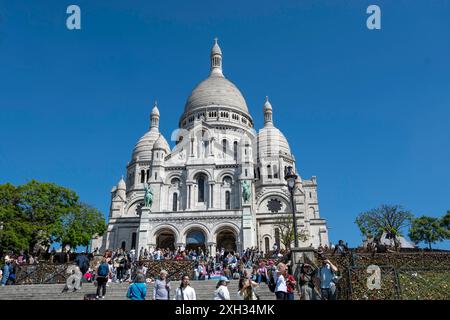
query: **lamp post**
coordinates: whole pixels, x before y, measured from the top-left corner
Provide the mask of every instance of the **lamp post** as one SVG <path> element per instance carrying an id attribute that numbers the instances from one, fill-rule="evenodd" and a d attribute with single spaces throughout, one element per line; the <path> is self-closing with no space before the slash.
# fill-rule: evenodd
<path id="1" fill-rule="evenodd" d="M 290 165 L 287 169 L 285 176 L 285 180 L 287 181 L 287 185 L 290 192 L 291 200 L 292 213 L 293 217 L 294 237 L 294 245 L 296 248 L 299 246 L 298 239 L 298 235 L 295 204 L 294 203 L 294 189 L 297 176 L 293 171 L 291 166 Z"/>

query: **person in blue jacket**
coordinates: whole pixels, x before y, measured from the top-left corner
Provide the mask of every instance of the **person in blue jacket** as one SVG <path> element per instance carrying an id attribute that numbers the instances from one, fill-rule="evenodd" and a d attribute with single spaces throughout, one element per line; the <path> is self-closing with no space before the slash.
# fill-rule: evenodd
<path id="1" fill-rule="evenodd" d="M 145 299 L 147 292 L 147 287 L 145 279 L 145 276 L 142 274 L 137 274 L 137 275 L 134 282 L 129 286 L 127 293 L 127 297 L 131 300 L 145 300 Z"/>
<path id="2" fill-rule="evenodd" d="M 5 264 L 4 264 L 2 269 L 3 273 L 1 281 L 1 286 L 5 286 L 7 284 L 10 274 L 10 262 L 9 257 L 5 257 Z"/>

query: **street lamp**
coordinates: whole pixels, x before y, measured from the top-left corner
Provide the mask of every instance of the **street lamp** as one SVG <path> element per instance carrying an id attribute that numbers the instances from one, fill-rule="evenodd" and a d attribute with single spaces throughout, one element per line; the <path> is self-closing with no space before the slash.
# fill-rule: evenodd
<path id="1" fill-rule="evenodd" d="M 285 180 L 287 181 L 287 185 L 290 192 L 291 200 L 291 204 L 293 217 L 294 237 L 294 245 L 296 248 L 299 246 L 298 239 L 297 222 L 296 217 L 296 211 L 294 201 L 294 189 L 297 176 L 293 171 L 293 168 L 290 166 L 288 166 L 287 169 L 285 176 Z"/>

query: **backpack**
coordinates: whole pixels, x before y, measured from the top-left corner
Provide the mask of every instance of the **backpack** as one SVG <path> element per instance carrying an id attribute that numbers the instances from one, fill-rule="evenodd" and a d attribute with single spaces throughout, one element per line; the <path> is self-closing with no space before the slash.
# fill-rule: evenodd
<path id="1" fill-rule="evenodd" d="M 104 263 L 100 265 L 98 269 L 97 275 L 101 277 L 105 277 L 107 276 L 109 272 L 109 268 L 107 264 Z"/>

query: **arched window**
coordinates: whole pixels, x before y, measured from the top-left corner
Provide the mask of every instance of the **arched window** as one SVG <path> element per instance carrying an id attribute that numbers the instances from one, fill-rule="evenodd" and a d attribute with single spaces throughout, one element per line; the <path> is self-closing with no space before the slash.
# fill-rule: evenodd
<path id="1" fill-rule="evenodd" d="M 316 215 L 314 207 L 310 207 L 309 209 L 309 213 L 310 219 L 315 219 L 316 217 Z"/>
<path id="2" fill-rule="evenodd" d="M 141 183 L 144 183 L 145 181 L 145 170 L 141 170 Z"/>
<path id="3" fill-rule="evenodd" d="M 273 176 L 274 178 L 278 178 L 278 172 L 277 167 L 275 164 L 273 167 Z"/>
<path id="4" fill-rule="evenodd" d="M 180 180 L 178 178 L 174 178 L 171 180 L 171 184 L 175 187 L 179 187 L 180 183 Z"/>
<path id="5" fill-rule="evenodd" d="M 205 200 L 205 180 L 203 176 L 201 175 L 197 178 L 198 192 L 198 202 L 204 202 Z"/>
<path id="6" fill-rule="evenodd" d="M 174 211 L 177 211 L 178 203 L 178 195 L 177 193 L 173 193 L 173 201 L 172 208 L 173 206 L 172 210 Z"/>
<path id="7" fill-rule="evenodd" d="M 229 176 L 225 176 L 223 179 L 223 185 L 226 186 L 231 186 L 232 182 L 232 178 Z"/>
<path id="8" fill-rule="evenodd" d="M 238 150 L 238 145 L 237 141 L 234 141 L 233 144 L 233 150 L 234 156 L 234 160 L 237 160 Z"/>
<path id="9" fill-rule="evenodd" d="M 225 193 L 225 197 L 226 209 L 231 209 L 231 202 L 230 195 L 230 191 L 226 191 Z"/>
<path id="10" fill-rule="evenodd" d="M 145 181 L 149 181 L 150 179 L 150 169 L 147 169 L 146 173 L 146 177 Z"/>
<path id="11" fill-rule="evenodd" d="M 258 176 L 258 178 L 259 180 L 261 175 L 260 174 L 260 169 L 258 166 L 257 170 Z"/>
<path id="12" fill-rule="evenodd" d="M 268 179 L 272 179 L 272 174 L 271 165 L 267 165 L 267 173 Z"/>
<path id="13" fill-rule="evenodd" d="M 124 241 L 122 241 L 121 246 L 121 247 L 124 251 L 126 248 L 126 242 Z"/>
<path id="14" fill-rule="evenodd" d="M 224 154 L 227 152 L 227 141 L 228 140 L 224 139 L 222 141 L 222 150 Z"/>
<path id="15" fill-rule="evenodd" d="M 265 253 L 268 253 L 270 250 L 269 242 L 269 238 L 267 236 L 265 239 Z"/>

